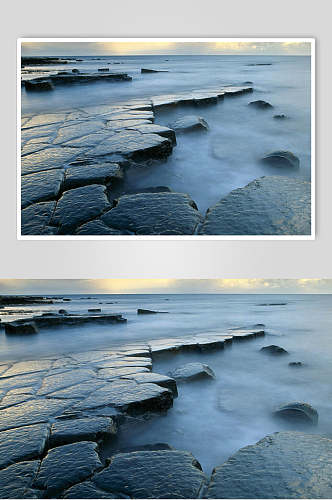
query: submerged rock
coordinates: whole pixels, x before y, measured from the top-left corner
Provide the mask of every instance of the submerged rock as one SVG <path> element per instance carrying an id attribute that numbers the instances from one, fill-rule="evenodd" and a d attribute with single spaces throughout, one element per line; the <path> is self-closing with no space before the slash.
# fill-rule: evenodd
<path id="1" fill-rule="evenodd" d="M 273 108 L 273 106 L 269 103 L 263 100 L 257 100 L 249 103 L 249 106 L 253 107 L 257 109 L 264 109 Z"/>
<path id="2" fill-rule="evenodd" d="M 152 311 L 154 310 L 140 309 L 141 308 L 137 309 L 137 313 L 138 315 L 149 314 L 153 314 L 168 313 L 165 311 Z"/>
<path id="3" fill-rule="evenodd" d="M 278 176 L 270 176 L 262 177 L 251 182 L 245 187 L 234 190 L 207 211 L 206 217 L 198 234 L 209 235 L 311 235 L 311 183 L 300 179 Z"/>
<path id="4" fill-rule="evenodd" d="M 25 335 L 34 334 L 38 333 L 38 328 L 35 322 L 33 321 L 25 321 L 21 322 L 17 321 L 11 321 L 13 322 L 6 323 L 5 326 L 5 331 L 6 335 Z"/>
<path id="5" fill-rule="evenodd" d="M 215 378 L 215 375 L 212 369 L 207 365 L 197 362 L 189 363 L 170 372 L 170 376 L 176 380 L 181 381 L 188 381 L 209 378 Z"/>
<path id="6" fill-rule="evenodd" d="M 115 207 L 108 211 L 101 217 L 102 221 L 110 227 L 121 230 L 127 230 L 135 234 L 148 235 L 180 235 L 193 234 L 197 225 L 202 219 L 193 200 L 187 195 L 182 193 L 164 192 L 158 193 L 146 193 L 130 195 L 125 195 L 119 198 Z"/>
<path id="7" fill-rule="evenodd" d="M 53 497 L 73 485 L 90 477 L 95 471 L 102 467 L 100 460 L 97 453 L 97 444 L 92 442 L 83 441 L 78 443 L 65 445 L 49 450 L 48 454 L 43 460 L 35 482 L 36 487 L 46 491 L 47 496 Z"/>
<path id="8" fill-rule="evenodd" d="M 188 115 L 178 119 L 170 125 L 170 128 L 178 132 L 183 132 L 201 129 L 206 130 L 209 128 L 207 122 L 201 117 L 192 115 Z"/>
<path id="9" fill-rule="evenodd" d="M 168 70 L 158 70 L 145 68 L 141 68 L 141 73 L 155 73 L 164 72 L 168 72 Z"/>
<path id="10" fill-rule="evenodd" d="M 288 351 L 281 347 L 276 345 L 268 345 L 270 346 L 265 346 L 260 349 L 261 352 L 272 355 L 282 355 L 289 354 Z"/>
<path id="11" fill-rule="evenodd" d="M 288 366 L 293 367 L 299 367 L 303 366 L 303 363 L 299 361 L 297 362 L 292 362 L 288 363 Z"/>
<path id="12" fill-rule="evenodd" d="M 270 165 L 278 167 L 286 167 L 299 168 L 300 164 L 299 158 L 289 151 L 275 151 L 268 154 L 263 157 L 261 161 Z"/>
<path id="13" fill-rule="evenodd" d="M 316 435 L 312 435 L 295 432 L 280 432 L 268 436 L 255 444 L 241 449 L 222 465 L 214 469 L 206 496 L 206 498 L 244 498 L 248 499 L 287 498 L 291 499 L 306 498 L 332 498 L 331 476 L 332 472 L 332 440 Z"/>
<path id="14" fill-rule="evenodd" d="M 72 233 L 76 228 L 85 222 L 98 216 L 108 209 L 110 205 L 106 195 L 106 189 L 104 185 L 91 184 L 91 185 L 69 190 L 64 193 L 58 202 L 51 221 L 52 224 L 58 226 L 60 234 Z"/>
<path id="15" fill-rule="evenodd" d="M 111 492 L 119 492 L 131 498 L 197 498 L 206 480 L 199 463 L 189 452 L 173 450 L 160 450 L 158 451 L 140 451 L 129 453 L 121 453 L 112 457 L 110 465 L 101 472 L 97 473 L 91 480 L 101 489 Z"/>
<path id="16" fill-rule="evenodd" d="M 273 118 L 279 120 L 287 119 L 287 116 L 284 114 L 276 114 L 278 115 L 274 115 Z"/>
<path id="17" fill-rule="evenodd" d="M 283 404 L 277 407 L 274 411 L 274 415 L 280 418 L 288 420 L 291 422 L 308 423 L 314 425 L 318 425 L 318 414 L 317 410 L 307 403 L 299 402 L 290 402 L 292 403 Z"/>

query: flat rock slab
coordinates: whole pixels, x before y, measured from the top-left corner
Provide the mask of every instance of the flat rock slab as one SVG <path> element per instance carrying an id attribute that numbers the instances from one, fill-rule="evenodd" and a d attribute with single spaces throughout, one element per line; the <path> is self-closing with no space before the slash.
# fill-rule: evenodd
<path id="1" fill-rule="evenodd" d="M 52 367 L 52 360 L 33 360 L 31 361 L 23 361 L 14 363 L 7 371 L 0 376 L 3 377 L 10 377 L 18 375 L 38 372 L 48 370 Z"/>
<path id="2" fill-rule="evenodd" d="M 47 235 L 52 234 L 56 229 L 49 226 L 56 204 L 55 200 L 48 202 L 43 202 L 31 205 L 21 211 L 21 235 Z"/>
<path id="3" fill-rule="evenodd" d="M 177 368 L 170 373 L 170 376 L 176 380 L 181 381 L 187 381 L 207 379 L 214 379 L 215 375 L 211 368 L 207 365 L 197 362 L 193 363 L 189 363 L 181 367 Z"/>
<path id="4" fill-rule="evenodd" d="M 91 184 L 101 184 L 108 185 L 123 180 L 124 175 L 123 168 L 116 163 L 110 163 L 105 163 L 82 166 L 72 166 L 66 170 L 64 190 L 67 190 Z"/>
<path id="5" fill-rule="evenodd" d="M 4 431 L 0 433 L 0 470 L 14 463 L 38 458 L 42 455 L 47 443 L 49 434 L 50 426 L 47 424 L 40 424 Z"/>
<path id="6" fill-rule="evenodd" d="M 53 170 L 26 175 L 22 177 L 21 192 L 21 204 L 22 208 L 26 208 L 27 206 L 37 202 L 46 201 L 54 199 L 58 196 L 64 180 L 64 170 L 60 169 L 55 169 Z"/>
<path id="7" fill-rule="evenodd" d="M 68 444 L 81 441 L 98 441 L 108 436 L 114 436 L 118 430 L 115 423 L 111 418 L 103 417 L 93 417 L 91 418 L 60 420 L 53 424 L 51 430 L 50 443 L 50 447 Z"/>
<path id="8" fill-rule="evenodd" d="M 312 435 L 295 432 L 279 432 L 266 437 L 254 445 L 245 447 L 236 453 L 222 465 L 214 469 L 211 479 L 206 498 L 263 498 L 332 498 L 332 490 L 331 478 L 332 470 L 332 440 L 316 435 Z"/>
<path id="9" fill-rule="evenodd" d="M 86 368 L 80 368 L 53 375 L 45 377 L 42 385 L 37 394 L 42 396 L 59 390 L 89 380 L 96 377 L 96 373 L 92 369 Z"/>
<path id="10" fill-rule="evenodd" d="M 27 155 L 22 158 L 21 165 L 22 173 L 23 175 L 32 173 L 42 171 L 59 168 L 63 168 L 76 157 L 79 155 L 81 151 L 77 149 L 61 147 L 51 147 L 32 154 Z"/>
<path id="11" fill-rule="evenodd" d="M 131 130 L 135 130 L 143 134 L 149 134 L 154 133 L 167 138 L 171 140 L 173 144 L 176 144 L 176 138 L 174 130 L 168 127 L 159 125 L 157 124 L 143 124 L 139 125 L 133 126 L 131 124 L 130 128 Z"/>
<path id="12" fill-rule="evenodd" d="M 15 498 L 19 499 L 26 498 L 39 498 L 40 496 L 39 492 L 32 489 L 33 482 L 39 469 L 40 461 L 28 461 L 22 462 L 10 466 L 5 469 L 0 471 L 0 498 L 4 499 L 11 498 Z"/>
<path id="13" fill-rule="evenodd" d="M 295 178 L 276 176 L 262 177 L 253 181 L 243 188 L 236 189 L 207 211 L 206 218 L 199 231 L 203 235 L 311 235 L 311 183 Z"/>
<path id="14" fill-rule="evenodd" d="M 208 130 L 208 125 L 206 121 L 201 117 L 192 115 L 188 115 L 178 119 L 170 125 L 171 128 L 178 132 L 184 132 L 196 130 Z"/>
<path id="15" fill-rule="evenodd" d="M 129 453 L 121 453 L 112 457 L 111 464 L 101 472 L 96 474 L 92 480 L 99 488 L 112 492 L 118 492 L 127 495 L 131 498 L 197 498 L 204 484 L 206 479 L 197 460 L 188 452 L 172 450 L 162 450 L 158 451 L 140 451 Z"/>
<path id="16" fill-rule="evenodd" d="M 168 192 L 162 192 L 158 193 L 145 193 L 129 195 L 125 195 L 119 198 L 116 206 L 101 217 L 104 223 L 113 228 L 121 230 L 128 230 L 136 234 L 147 235 L 180 235 L 193 234 L 197 225 L 202 219 L 193 200 L 187 194 Z"/>
<path id="17" fill-rule="evenodd" d="M 90 481 L 86 481 L 79 484 L 73 486 L 66 491 L 63 498 L 68 499 L 66 498 L 79 499 L 111 499 L 128 498 L 127 496 L 119 494 L 114 494 L 105 491 L 99 488 L 93 483 Z"/>
<path id="18" fill-rule="evenodd" d="M 137 131 L 129 130 L 125 130 L 112 136 L 101 144 L 92 149 L 89 153 L 90 157 L 111 155 L 117 153 L 134 159 L 165 158 L 172 152 L 172 144 L 168 139 L 157 134 L 143 134 Z"/>
<path id="19" fill-rule="evenodd" d="M 109 406 L 125 411 L 130 414 L 137 414 L 152 411 L 160 412 L 169 409 L 173 403 L 172 393 L 167 389 L 151 383 L 143 384 L 138 384 L 134 381 L 130 380 L 115 380 L 109 384 L 97 390 L 83 401 L 74 405 L 73 410 L 83 410 Z"/>
<path id="20" fill-rule="evenodd" d="M 97 451 L 97 444 L 92 442 L 84 441 L 78 443 L 66 445 L 51 449 L 43 460 L 35 482 L 35 486 L 46 491 L 47 496 L 54 496 L 73 485 L 88 478 L 97 470 L 102 467 Z"/>
<path id="21" fill-rule="evenodd" d="M 78 227 L 75 232 L 75 235 L 95 235 L 99 236 L 104 235 L 129 235 L 133 233 L 125 230 L 120 230 L 111 228 L 104 223 L 98 219 L 94 220 L 86 223 Z"/>
<path id="22" fill-rule="evenodd" d="M 171 390 L 174 396 L 178 395 L 176 381 L 172 378 L 165 375 L 149 372 L 147 373 L 138 373 L 131 375 L 124 376 L 126 378 L 131 379 L 138 383 L 138 384 L 153 383 Z"/>
<path id="23" fill-rule="evenodd" d="M 94 184 L 82 187 L 81 187 L 67 191 L 64 193 L 58 202 L 51 221 L 52 224 L 59 227 L 59 231 L 61 234 L 72 233 L 75 229 L 77 227 L 91 219 L 99 216 L 110 207 L 110 205 L 106 195 L 106 190 L 105 186 Z"/>

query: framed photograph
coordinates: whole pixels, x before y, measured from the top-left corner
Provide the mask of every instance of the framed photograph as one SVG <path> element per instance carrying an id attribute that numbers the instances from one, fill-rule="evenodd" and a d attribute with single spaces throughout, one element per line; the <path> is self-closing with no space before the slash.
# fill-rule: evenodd
<path id="1" fill-rule="evenodd" d="M 0 498 L 53 498 L 210 499 L 276 499 L 331 498 L 331 376 L 332 279 L 252 279 L 30 279 L 22 280 L 0 279 L 0 312 L 2 331 L 0 338 L 0 382 L 1 394 L 0 417 Z"/>
<path id="2" fill-rule="evenodd" d="M 294 239 L 311 240 L 315 238 L 315 41 L 311 38 L 124 38 L 24 38 L 18 40 L 17 76 L 18 126 L 17 167 L 18 183 L 17 238 L 22 239 L 199 239 L 277 239 Z"/>

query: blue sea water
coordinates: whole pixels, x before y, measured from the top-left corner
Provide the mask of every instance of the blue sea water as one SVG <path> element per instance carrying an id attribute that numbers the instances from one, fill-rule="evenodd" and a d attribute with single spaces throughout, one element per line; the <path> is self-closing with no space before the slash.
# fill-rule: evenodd
<path id="1" fill-rule="evenodd" d="M 57 87 L 53 93 L 28 93 L 22 88 L 22 114 L 45 113 L 97 104 L 115 104 L 135 98 L 149 98 L 157 95 L 196 90 L 225 85 L 242 85 L 246 82 L 251 82 L 255 93 L 221 101 L 216 105 L 204 107 L 179 106 L 170 111 L 157 111 L 155 122 L 164 125 L 171 125 L 174 120 L 186 114 L 194 114 L 202 117 L 209 123 L 209 131 L 178 136 L 177 145 L 166 162 L 154 161 L 142 168 L 131 171 L 128 177 L 129 188 L 137 189 L 162 185 L 167 186 L 176 191 L 188 193 L 194 199 L 202 213 L 233 189 L 244 186 L 256 178 L 265 175 L 279 175 L 294 176 L 307 180 L 311 180 L 311 62 L 308 56 L 193 56 L 106 56 L 98 58 L 81 56 L 82 61 L 73 61 L 65 65 L 30 68 L 39 71 L 22 77 L 27 78 L 38 76 L 42 70 L 54 72 L 76 68 L 82 71 L 95 72 L 98 68 L 107 67 L 113 72 L 126 72 L 134 79 L 130 82 L 99 82 L 74 86 Z M 261 164 L 259 160 L 266 154 L 276 150 L 290 150 L 300 158 L 300 169 L 281 169 Z M 260 99 L 270 102 L 275 108 L 265 111 L 253 109 L 247 105 L 250 101 Z M 163 73 L 141 74 L 141 67 L 168 70 Z M 273 119 L 273 114 L 285 114 L 289 118 L 285 120 Z M 272 63 L 266 66 L 250 65 L 258 63 Z"/>
<path id="2" fill-rule="evenodd" d="M 165 442 L 177 448 L 191 451 L 201 463 L 205 471 L 209 472 L 215 465 L 220 464 L 241 447 L 254 443 L 269 433 L 292 428 L 284 422 L 277 421 L 272 418 L 273 407 L 283 402 L 304 401 L 313 405 L 319 413 L 318 427 L 306 428 L 304 432 L 317 433 L 332 436 L 332 341 L 332 295 L 216 295 L 212 294 L 180 295 L 113 295 L 78 295 L 66 296 L 73 300 L 62 304 L 27 306 L 16 308 L 26 312 L 6 316 L 7 308 L 1 311 L 2 320 L 29 317 L 38 312 L 55 311 L 63 307 L 72 313 L 87 312 L 88 308 L 99 307 L 105 312 L 121 312 L 128 320 L 127 325 L 100 325 L 42 330 L 38 335 L 25 338 L 7 338 L 2 330 L 0 334 L 0 360 L 35 358 L 71 352 L 103 348 L 111 349 L 130 342 L 143 342 L 151 339 L 175 337 L 212 331 L 223 332 L 229 328 L 265 323 L 266 337 L 236 344 L 216 352 L 174 354 L 154 361 L 153 371 L 166 374 L 176 367 L 192 361 L 199 361 L 207 364 L 215 371 L 216 379 L 179 385 L 179 396 L 174 402 L 174 407 L 164 416 L 157 416 L 147 421 L 135 421 L 135 425 L 128 425 L 120 431 L 117 441 L 111 443 L 103 452 L 109 456 L 116 450 L 129 446 Z M 289 356 L 270 358 L 259 351 L 263 345 L 278 344 L 289 352 Z M 161 315 L 137 316 L 137 307 L 169 312 Z M 288 366 L 289 361 L 302 361 L 303 367 L 293 369 Z M 286 305 L 261 305 L 282 303 Z"/>

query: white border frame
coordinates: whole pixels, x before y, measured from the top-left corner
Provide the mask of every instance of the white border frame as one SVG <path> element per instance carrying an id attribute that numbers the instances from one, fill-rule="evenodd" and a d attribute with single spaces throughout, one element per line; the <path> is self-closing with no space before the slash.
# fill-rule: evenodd
<path id="1" fill-rule="evenodd" d="M 253 37 L 244 38 L 240 37 L 233 38 L 229 37 L 221 38 L 177 38 L 173 37 L 167 38 L 140 38 L 136 37 L 128 38 L 117 37 L 113 38 L 88 38 L 17 38 L 17 45 L 17 240 L 73 240 L 77 241 L 86 240 L 107 240 L 111 241 L 122 240 L 132 241 L 137 240 L 180 240 L 184 241 L 225 240 L 315 240 L 316 217 L 315 210 L 316 201 L 315 197 L 316 175 L 316 156 L 315 143 L 316 131 L 315 80 L 316 71 L 315 38 L 299 38 L 295 37 L 281 38 L 275 37 L 271 38 Z M 113 235 L 88 236 L 60 235 L 21 235 L 21 44 L 27 42 L 50 42 L 54 43 L 61 42 L 164 42 L 199 42 L 203 43 L 214 42 L 305 42 L 311 44 L 311 167 L 311 235 L 274 235 L 265 236 L 253 235 L 249 236 L 221 235 L 185 235 L 181 236 L 167 235 Z"/>

